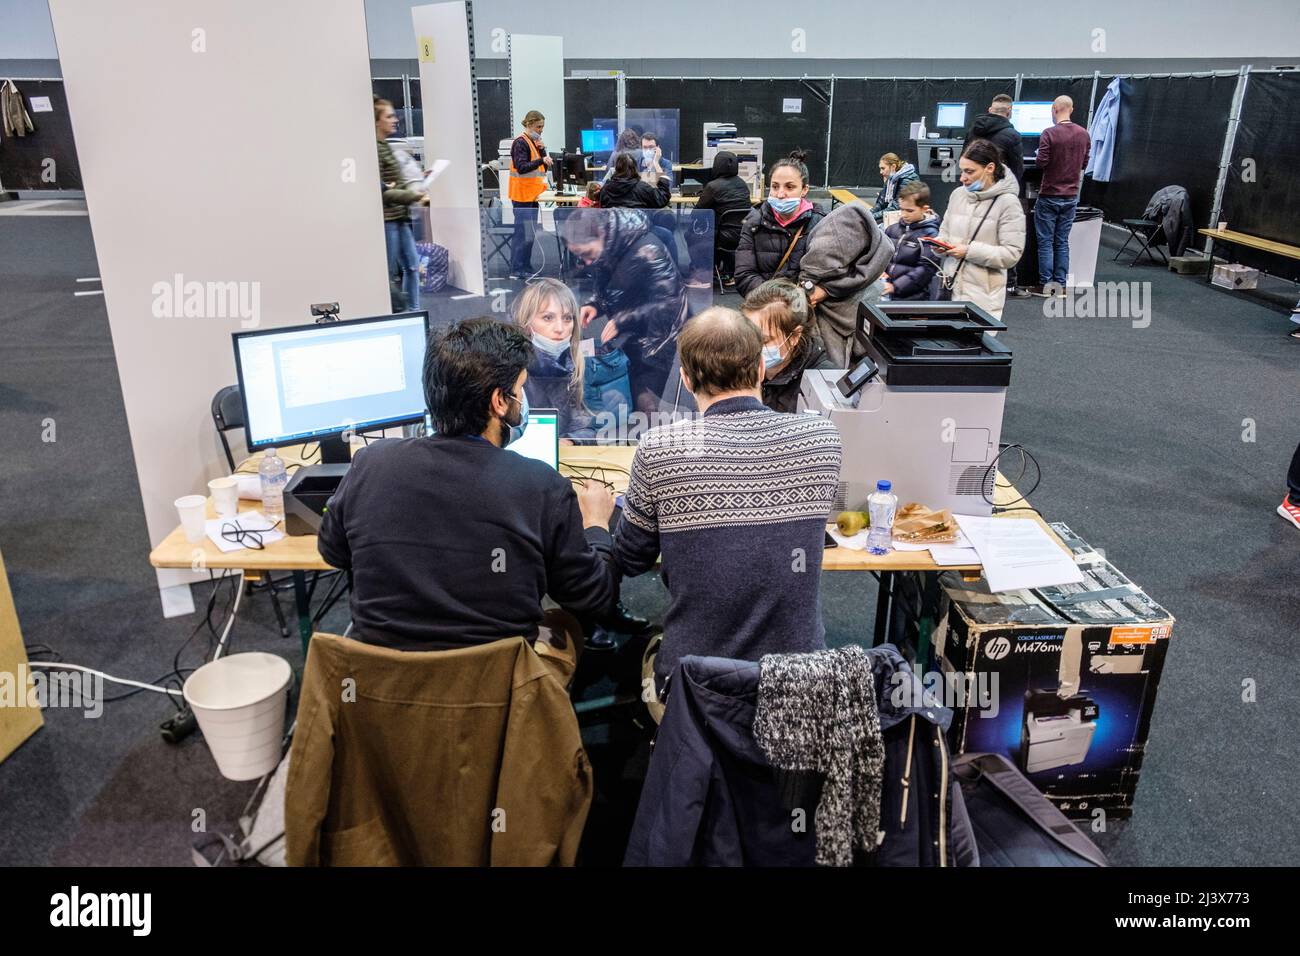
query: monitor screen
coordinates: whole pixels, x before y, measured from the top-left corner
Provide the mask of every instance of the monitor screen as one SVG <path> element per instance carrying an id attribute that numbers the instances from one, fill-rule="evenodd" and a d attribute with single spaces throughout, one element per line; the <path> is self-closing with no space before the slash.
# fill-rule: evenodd
<path id="1" fill-rule="evenodd" d="M 558 413 L 556 409 L 530 408 L 528 424 L 522 437 L 506 446 L 508 450 L 543 462 L 554 469 L 558 469 Z"/>
<path id="2" fill-rule="evenodd" d="M 1045 130 L 1053 125 L 1052 110 L 1052 102 L 1017 101 L 1012 103 L 1012 111 L 1010 119 L 1013 126 L 1022 136 L 1039 135 Z"/>
<path id="3" fill-rule="evenodd" d="M 359 431 L 422 421 L 426 412 L 422 377 L 428 325 L 427 313 L 419 312 L 233 334 L 236 370 L 245 410 L 247 446 L 251 449 L 310 441 L 351 429 Z"/>
<path id="4" fill-rule="evenodd" d="M 615 144 L 615 131 L 610 129 L 581 130 L 582 151 L 587 154 L 612 152 Z"/>
<path id="5" fill-rule="evenodd" d="M 966 117 L 967 103 L 938 103 L 935 126 L 939 128 L 964 128 L 966 124 Z"/>

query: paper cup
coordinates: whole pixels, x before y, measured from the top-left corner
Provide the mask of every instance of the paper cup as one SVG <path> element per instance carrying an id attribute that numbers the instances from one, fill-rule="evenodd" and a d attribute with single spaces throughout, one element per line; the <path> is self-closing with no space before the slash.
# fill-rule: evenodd
<path id="1" fill-rule="evenodd" d="M 237 514 L 239 497 L 239 478 L 232 476 L 213 479 L 208 482 L 208 488 L 213 501 L 215 510 L 218 517 L 233 517 Z"/>
<path id="2" fill-rule="evenodd" d="M 191 543 L 200 543 L 205 539 L 206 499 L 203 495 L 188 495 L 177 499 L 174 503 L 178 511 L 180 519 L 187 541 Z"/>
<path id="3" fill-rule="evenodd" d="M 241 781 L 257 779 L 272 771 L 279 763 L 285 724 L 286 700 L 292 676 L 290 665 L 281 657 L 263 652 L 247 652 L 221 658 L 203 665 L 186 680 L 183 689 L 184 698 L 194 713 L 219 770 L 226 779 Z"/>

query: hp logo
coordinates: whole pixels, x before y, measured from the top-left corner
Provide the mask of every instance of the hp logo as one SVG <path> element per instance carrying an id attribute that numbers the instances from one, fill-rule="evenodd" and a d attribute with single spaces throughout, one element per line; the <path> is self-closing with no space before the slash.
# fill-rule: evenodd
<path id="1" fill-rule="evenodd" d="M 988 643 L 985 648 L 986 656 L 991 660 L 995 661 L 1000 660 L 1009 654 L 1011 647 L 1009 639 L 1005 637 L 997 637 Z"/>

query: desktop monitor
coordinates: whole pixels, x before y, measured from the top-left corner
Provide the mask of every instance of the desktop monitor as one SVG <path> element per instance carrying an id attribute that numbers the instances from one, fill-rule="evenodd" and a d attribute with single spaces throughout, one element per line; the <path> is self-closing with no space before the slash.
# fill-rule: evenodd
<path id="1" fill-rule="evenodd" d="M 342 434 L 424 422 L 426 406 L 422 378 L 428 327 L 428 312 L 406 313 L 317 324 L 232 333 L 236 371 L 244 410 L 247 447 L 251 450 L 284 445 L 320 441 L 322 463 L 349 463 L 350 453 Z"/>
<path id="2" fill-rule="evenodd" d="M 937 107 L 935 128 L 959 129 L 964 128 L 966 124 L 967 103 L 938 103 Z"/>
<path id="3" fill-rule="evenodd" d="M 556 166 L 557 185 L 565 185 L 582 186 L 590 179 L 586 167 L 587 157 L 580 153 L 564 153 L 560 161 Z"/>
<path id="4" fill-rule="evenodd" d="M 1012 105 L 1012 111 L 1010 120 L 1014 128 L 1023 136 L 1037 136 L 1053 125 L 1052 105 L 1050 101 L 1043 102 L 1035 101 L 1015 101 Z"/>
<path id="5" fill-rule="evenodd" d="M 588 154 L 608 153 L 614 151 L 615 139 L 615 131 L 611 129 L 590 129 L 581 131 L 582 152 Z"/>
<path id="6" fill-rule="evenodd" d="M 548 408 L 530 408 L 528 423 L 523 435 L 517 440 L 507 445 L 507 450 L 541 461 L 554 469 L 558 469 L 558 450 L 559 446 L 558 423 L 558 410 Z"/>

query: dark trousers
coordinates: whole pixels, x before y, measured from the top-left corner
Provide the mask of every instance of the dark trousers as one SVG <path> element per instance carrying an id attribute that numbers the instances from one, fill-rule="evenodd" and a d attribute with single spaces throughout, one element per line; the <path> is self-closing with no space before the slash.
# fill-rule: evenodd
<path id="1" fill-rule="evenodd" d="M 1290 465 L 1288 473 L 1288 497 L 1292 504 L 1300 505 L 1300 445 L 1298 445 Z"/>
<path id="2" fill-rule="evenodd" d="M 513 202 L 514 218 L 514 230 L 511 242 L 511 274 L 521 275 L 532 271 L 532 253 L 539 206 L 539 202 Z"/>

